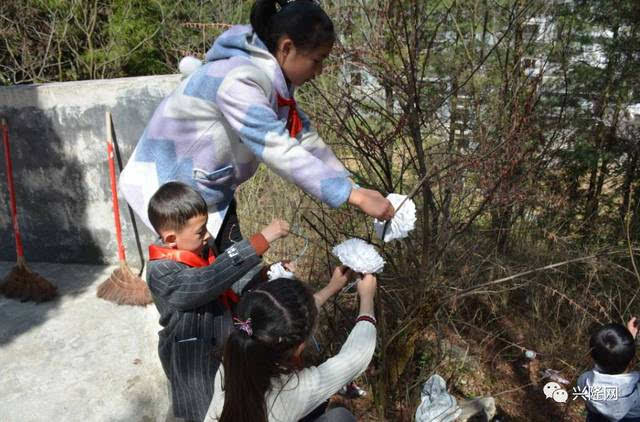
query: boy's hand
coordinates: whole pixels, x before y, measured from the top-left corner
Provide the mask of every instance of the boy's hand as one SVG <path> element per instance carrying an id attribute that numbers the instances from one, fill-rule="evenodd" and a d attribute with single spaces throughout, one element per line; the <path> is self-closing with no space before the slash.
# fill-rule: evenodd
<path id="1" fill-rule="evenodd" d="M 377 282 L 376 277 L 372 274 L 365 274 L 363 278 L 357 283 L 357 289 L 360 297 L 362 301 L 373 301 L 376 291 L 377 286 Z"/>
<path id="2" fill-rule="evenodd" d="M 627 325 L 627 329 L 629 330 L 635 340 L 638 332 L 638 322 L 636 317 L 632 317 L 628 322 Z"/>
<path id="3" fill-rule="evenodd" d="M 343 265 L 340 265 L 335 268 L 333 272 L 332 276 L 328 284 L 337 291 L 341 290 L 351 278 L 354 272 L 349 268 Z"/>
<path id="4" fill-rule="evenodd" d="M 289 225 L 285 220 L 275 219 L 261 231 L 261 233 L 269 243 L 279 239 L 285 237 L 289 234 Z"/>

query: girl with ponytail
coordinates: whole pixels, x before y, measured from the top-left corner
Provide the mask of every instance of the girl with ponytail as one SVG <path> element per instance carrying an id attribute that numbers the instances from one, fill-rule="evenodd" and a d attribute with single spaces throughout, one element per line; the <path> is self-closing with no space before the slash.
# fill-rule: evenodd
<path id="1" fill-rule="evenodd" d="M 313 295 L 303 283 L 297 280 L 279 279 L 264 284 L 244 296 L 238 305 L 234 331 L 230 335 L 225 346 L 222 366 L 216 375 L 213 398 L 205 421 L 230 422 L 296 422 L 308 414 L 334 394 L 345 384 L 362 373 L 367 367 L 375 350 L 376 333 L 373 303 L 376 287 L 376 278 L 368 273 L 358 284 L 360 303 L 359 318 L 339 353 L 317 367 L 304 368 L 299 357 L 316 324 L 317 308 L 346 284 L 350 273 L 345 267 L 337 267 L 327 287 Z M 356 420 L 345 408 L 334 408 L 315 421 L 336 422 L 351 422 Z"/>
<path id="2" fill-rule="evenodd" d="M 129 204 L 151 228 L 146 212 L 149 199 L 158 187 L 169 181 L 181 181 L 195 188 L 205 198 L 209 214 L 207 229 L 215 237 L 227 227 L 238 226 L 234 213 L 233 198 L 237 187 L 254 175 L 260 162 L 264 163 L 279 175 L 331 207 L 338 207 L 345 203 L 358 207 L 368 215 L 384 220 L 390 219 L 394 212 L 392 204 L 377 191 L 358 187 L 350 180 L 350 174 L 316 132 L 307 116 L 297 105 L 294 98 L 295 89 L 321 73 L 324 59 L 329 55 L 336 37 L 332 21 L 314 0 L 257 0 L 251 10 L 250 25 L 235 25 L 220 35 L 206 55 L 204 64 L 193 58 L 180 66 L 186 76 L 174 92 L 164 99 L 154 113 L 120 178 L 120 187 Z"/>

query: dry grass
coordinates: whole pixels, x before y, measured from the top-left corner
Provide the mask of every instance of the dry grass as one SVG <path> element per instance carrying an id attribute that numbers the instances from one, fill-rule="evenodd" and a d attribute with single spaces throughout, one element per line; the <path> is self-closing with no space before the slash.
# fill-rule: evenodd
<path id="1" fill-rule="evenodd" d="M 324 274 L 326 278 L 321 277 L 322 282 L 327 281 L 331 269 L 330 260 L 327 255 L 330 245 L 325 245 L 303 220 L 303 216 L 308 216 L 312 212 L 322 212 L 324 209 L 303 193 L 300 189 L 281 178 L 269 170 L 265 166 L 261 166 L 253 178 L 241 186 L 236 195 L 238 206 L 238 214 L 242 227 L 242 231 L 245 236 L 258 232 L 275 218 L 284 219 L 290 223 L 292 232 L 289 236 L 274 243 L 265 256 L 266 262 L 275 262 L 286 259 L 296 260 L 298 274 L 302 280 L 315 280 Z"/>
<path id="2" fill-rule="evenodd" d="M 570 382 L 569 393 L 579 374 L 591 366 L 587 348 L 589 334 L 600 323 L 614 321 L 622 322 L 639 309 L 636 291 L 638 284 L 630 261 L 623 251 L 578 254 L 566 247 L 557 248 L 547 242 L 537 242 L 531 235 L 507 256 L 495 255 L 490 242 L 482 246 L 482 234 L 474 233 L 468 244 L 474 243 L 473 254 L 466 247 L 451 251 L 441 268 L 417 273 L 412 269 L 410 244 L 386 245 L 383 252 L 389 263 L 380 277 L 378 300 L 385 319 L 379 325 L 378 347 L 369 371 L 358 381 L 369 393 L 367 398 L 345 402 L 364 420 L 410 421 L 418 403 L 421 384 L 435 371 L 445 377 L 452 393 L 460 399 L 491 395 L 495 397 L 502 421 L 579 421 L 584 419 L 583 402 L 570 400 L 565 406 L 545 399 L 542 390 L 545 381 L 540 372 L 547 368 L 557 370 Z M 265 258 L 271 263 L 281 259 L 298 259 L 299 276 L 318 289 L 327 281 L 331 270 L 338 263 L 329 252 L 333 245 L 353 233 L 374 242 L 363 215 L 348 209 L 331 210 L 315 202 L 298 189 L 262 166 L 257 174 L 238 191 L 239 216 L 245 236 L 257 231 L 274 218 L 282 218 L 290 222 L 296 234 L 275 243 Z M 321 360 L 337 352 L 349 332 L 357 304 L 355 293 L 341 294 L 322 311 L 321 327 L 315 336 L 323 351 L 315 358 Z M 533 350 L 538 354 L 532 362 L 524 358 L 525 350 Z M 564 261 L 570 263 L 538 271 L 528 271 Z M 574 259 L 594 254 L 592 259 Z M 472 289 L 485 283 L 482 289 Z"/>

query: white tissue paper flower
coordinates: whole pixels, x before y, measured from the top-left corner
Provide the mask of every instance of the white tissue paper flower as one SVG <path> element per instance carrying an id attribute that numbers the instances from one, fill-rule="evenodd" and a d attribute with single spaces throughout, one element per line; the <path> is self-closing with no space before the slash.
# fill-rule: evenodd
<path id="1" fill-rule="evenodd" d="M 183 78 L 185 78 L 190 75 L 198 69 L 202 65 L 202 61 L 201 61 L 195 57 L 191 56 L 185 56 L 179 63 L 179 70 Z"/>
<path id="2" fill-rule="evenodd" d="M 397 239 L 401 239 L 407 237 L 409 232 L 415 228 L 416 214 L 416 206 L 412 199 L 408 199 L 398 211 L 398 208 L 403 201 L 408 196 L 392 193 L 386 197 L 397 211 L 394 216 L 389 222 L 384 237 L 384 242 L 388 242 Z M 384 228 L 385 222 L 374 218 L 374 228 L 378 237 L 382 239 L 382 235 Z"/>
<path id="3" fill-rule="evenodd" d="M 342 264 L 350 268 L 356 272 L 365 273 L 376 273 L 382 270 L 385 262 L 376 250 L 374 246 L 360 239 L 353 238 L 345 241 L 337 245 L 333 248 L 332 253 L 340 260 Z"/>
<path id="4" fill-rule="evenodd" d="M 286 269 L 280 261 L 271 265 L 269 271 L 267 272 L 268 280 L 271 281 L 276 279 L 281 278 L 295 279 L 295 275 L 291 272 Z"/>

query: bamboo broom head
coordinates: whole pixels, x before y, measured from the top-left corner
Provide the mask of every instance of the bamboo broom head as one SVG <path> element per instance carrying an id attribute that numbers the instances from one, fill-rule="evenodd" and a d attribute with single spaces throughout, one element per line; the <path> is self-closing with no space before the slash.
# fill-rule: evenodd
<path id="1" fill-rule="evenodd" d="M 10 298 L 17 299 L 23 301 L 33 301 L 38 303 L 51 300 L 57 296 L 57 287 L 52 284 L 42 276 L 29 270 L 26 265 L 23 257 L 19 257 L 17 263 L 4 279 L 0 287 L 0 294 Z"/>
<path id="2" fill-rule="evenodd" d="M 147 285 L 143 280 L 132 272 L 126 262 L 122 261 L 119 267 L 97 288 L 97 296 L 101 298 L 115 303 L 119 305 L 145 306 L 152 303 L 152 298 Z"/>

